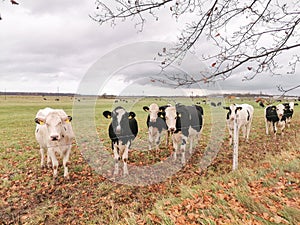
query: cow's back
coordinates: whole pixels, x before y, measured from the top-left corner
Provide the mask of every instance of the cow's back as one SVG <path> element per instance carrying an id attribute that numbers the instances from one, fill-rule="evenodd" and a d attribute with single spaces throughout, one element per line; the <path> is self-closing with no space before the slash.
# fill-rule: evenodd
<path id="1" fill-rule="evenodd" d="M 176 105 L 176 110 L 179 115 L 179 118 L 177 119 L 178 123 L 176 125 L 180 126 L 182 133 L 186 136 L 188 136 L 189 133 L 188 132 L 189 128 L 191 127 L 197 131 L 198 132 L 200 132 L 202 125 L 203 120 L 202 118 L 203 110 L 199 110 L 198 108 L 194 106 L 190 106 L 178 105 L 177 107 Z"/>
<path id="2" fill-rule="evenodd" d="M 277 114 L 276 107 L 277 106 L 267 106 L 265 110 L 265 117 L 267 121 L 274 122 L 278 122 L 279 120 L 279 118 Z"/>

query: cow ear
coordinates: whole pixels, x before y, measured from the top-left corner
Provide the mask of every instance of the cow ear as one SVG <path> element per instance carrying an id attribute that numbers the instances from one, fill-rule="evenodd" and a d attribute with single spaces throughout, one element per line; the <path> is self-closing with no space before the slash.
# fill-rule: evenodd
<path id="1" fill-rule="evenodd" d="M 158 112 L 157 116 L 158 114 L 158 118 L 159 117 L 163 119 L 165 119 L 165 113 L 163 112 Z"/>
<path id="2" fill-rule="evenodd" d="M 149 112 L 149 107 L 148 106 L 144 106 L 143 109 L 144 111 Z"/>
<path id="3" fill-rule="evenodd" d="M 129 119 L 131 119 L 135 117 L 137 115 L 133 112 L 129 112 L 128 120 Z"/>
<path id="4" fill-rule="evenodd" d="M 40 125 L 44 125 L 45 121 L 44 119 L 40 118 L 35 118 L 35 122 Z"/>
<path id="5" fill-rule="evenodd" d="M 111 112 L 109 111 L 104 111 L 103 114 L 103 116 L 109 119 L 111 118 Z"/>
<path id="6" fill-rule="evenodd" d="M 72 121 L 72 117 L 71 116 L 67 116 L 68 117 L 64 120 L 67 124 L 68 123 Z"/>
<path id="7" fill-rule="evenodd" d="M 159 109 L 160 112 L 166 111 L 164 110 L 168 107 L 166 106 L 163 106 L 159 107 Z"/>
<path id="8" fill-rule="evenodd" d="M 223 109 L 230 110 L 230 107 L 227 107 L 223 106 Z"/>

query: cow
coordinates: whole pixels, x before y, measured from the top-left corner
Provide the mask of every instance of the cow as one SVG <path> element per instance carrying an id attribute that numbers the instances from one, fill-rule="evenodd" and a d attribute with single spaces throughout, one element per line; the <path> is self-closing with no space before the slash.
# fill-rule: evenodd
<path id="1" fill-rule="evenodd" d="M 298 103 L 290 102 L 288 103 L 283 103 L 283 104 L 285 107 L 284 114 L 286 118 L 286 123 L 289 128 L 291 123 L 291 122 L 294 111 L 294 106 L 297 105 L 298 105 Z"/>
<path id="2" fill-rule="evenodd" d="M 280 104 L 276 106 L 272 105 L 270 105 L 266 107 L 264 113 L 265 117 L 266 133 L 268 136 L 269 132 L 269 127 L 272 126 L 272 129 L 275 136 L 276 137 L 277 132 L 277 128 L 280 128 L 282 137 L 284 135 L 284 131 L 286 123 L 285 106 L 282 104 Z"/>
<path id="3" fill-rule="evenodd" d="M 189 152 L 191 155 L 193 146 L 193 142 L 199 138 L 202 130 L 203 124 L 203 108 L 197 105 L 189 106 L 178 104 L 174 105 L 176 106 L 170 106 L 163 109 L 163 114 L 162 114 L 166 121 L 168 131 L 170 131 L 172 135 L 173 146 L 174 150 L 174 160 L 178 159 L 177 158 L 178 148 L 180 144 L 180 149 L 182 154 L 181 163 L 184 164 L 185 162 L 185 155 L 186 145 L 189 141 Z"/>
<path id="4" fill-rule="evenodd" d="M 153 145 L 155 145 L 157 151 L 159 148 L 159 146 L 161 138 L 163 132 L 167 131 L 167 128 L 165 120 L 164 121 L 162 113 L 159 108 L 159 107 L 156 103 L 152 103 L 149 107 L 144 105 L 143 110 L 149 113 L 147 118 L 147 122 L 146 122 L 148 129 L 148 131 L 149 150 L 151 150 Z M 166 141 L 166 146 L 168 146 L 169 132 L 167 132 Z"/>
<path id="5" fill-rule="evenodd" d="M 67 166 L 72 146 L 72 142 L 75 137 L 72 127 L 71 123 L 72 117 L 67 115 L 64 110 L 60 109 L 45 108 L 38 111 L 35 118 L 36 125 L 35 134 L 36 139 L 40 146 L 41 162 L 41 167 L 45 166 L 44 158 L 44 154 L 47 149 L 47 164 L 49 168 L 52 162 L 53 173 L 53 177 L 56 178 L 58 171 L 58 161 L 56 157 L 57 152 L 63 159 L 64 172 L 64 176 L 67 180 L 69 177 L 68 168 Z"/>
<path id="6" fill-rule="evenodd" d="M 138 124 L 135 118 L 136 114 L 133 112 L 127 112 L 123 107 L 119 106 L 112 111 L 104 111 L 103 116 L 111 120 L 111 124 L 110 122 L 108 133 L 109 131 L 109 136 L 111 140 L 111 144 L 114 154 L 115 167 L 114 171 L 114 175 L 117 175 L 119 172 L 119 167 L 118 162 L 122 157 L 123 165 L 123 176 L 129 175 L 127 165 L 128 157 L 128 153 L 131 146 L 132 142 L 138 134 Z"/>
<path id="7" fill-rule="evenodd" d="M 234 130 L 234 121 L 236 118 L 237 126 L 237 134 L 239 134 L 240 127 L 241 129 L 242 127 L 243 136 L 247 143 L 249 140 L 249 136 L 251 128 L 251 122 L 252 124 L 254 110 L 253 106 L 252 106 L 248 104 L 232 104 L 228 107 L 222 107 L 227 110 L 228 110 L 228 112 L 226 116 L 226 120 L 227 126 L 229 133 L 229 145 L 232 145 L 232 138 Z"/>

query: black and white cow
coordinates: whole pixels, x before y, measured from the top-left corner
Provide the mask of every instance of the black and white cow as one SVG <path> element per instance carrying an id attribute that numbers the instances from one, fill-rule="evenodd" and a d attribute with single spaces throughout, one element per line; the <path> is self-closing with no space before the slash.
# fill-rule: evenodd
<path id="1" fill-rule="evenodd" d="M 136 114 L 133 112 L 127 112 L 123 107 L 119 106 L 112 111 L 104 111 L 103 113 L 104 117 L 111 119 L 111 122 L 109 126 L 109 136 L 111 140 L 112 146 L 114 153 L 115 166 L 114 175 L 117 175 L 119 172 L 119 167 L 118 162 L 122 157 L 123 165 L 123 176 L 128 175 L 128 170 L 127 166 L 128 156 L 129 149 L 133 140 L 134 140 L 138 133 L 138 126 L 137 122 L 135 118 Z"/>
<path id="2" fill-rule="evenodd" d="M 232 104 L 228 107 L 222 107 L 227 110 L 228 110 L 228 112 L 226 116 L 227 127 L 229 132 L 229 145 L 233 145 L 232 144 L 234 129 L 234 122 L 236 118 L 237 126 L 237 134 L 239 134 L 240 127 L 241 129 L 242 127 L 243 136 L 246 140 L 247 141 L 249 140 L 249 136 L 251 128 L 251 122 L 252 124 L 254 110 L 253 106 L 252 106 L 248 104 Z"/>
<path id="3" fill-rule="evenodd" d="M 276 106 L 272 105 L 266 107 L 265 110 L 265 117 L 266 133 L 268 136 L 269 132 L 269 127 L 273 126 L 272 127 L 272 129 L 275 136 L 276 137 L 278 127 L 281 131 L 281 135 L 283 136 L 286 123 L 285 106 L 282 104 L 280 104 Z"/>
<path id="4" fill-rule="evenodd" d="M 283 103 L 283 104 L 285 107 L 284 114 L 286 118 L 286 123 L 289 128 L 291 123 L 291 122 L 294 111 L 294 106 L 297 105 L 298 105 L 298 103 L 290 102 L 288 103 Z"/>
<path id="5" fill-rule="evenodd" d="M 155 144 L 156 150 L 160 149 L 159 148 L 159 146 L 161 138 L 163 132 L 167 133 L 166 138 L 166 146 L 168 146 L 169 132 L 167 132 L 167 125 L 160 110 L 158 105 L 156 103 L 152 103 L 149 107 L 144 105 L 143 110 L 149 113 L 147 118 L 148 136 L 149 145 L 149 149 L 150 151 Z"/>
<path id="6" fill-rule="evenodd" d="M 174 160 L 176 160 L 179 146 L 180 144 L 180 149 L 182 153 L 182 157 L 181 161 L 184 165 L 185 161 L 185 153 L 187 142 L 189 142 L 189 152 L 192 153 L 193 143 L 195 141 L 199 138 L 203 125 L 203 107 L 195 105 L 193 106 L 187 106 L 179 104 L 176 104 L 176 106 L 171 106 L 164 108 L 163 115 L 166 121 L 167 127 L 170 132 L 171 132 L 174 150 Z"/>

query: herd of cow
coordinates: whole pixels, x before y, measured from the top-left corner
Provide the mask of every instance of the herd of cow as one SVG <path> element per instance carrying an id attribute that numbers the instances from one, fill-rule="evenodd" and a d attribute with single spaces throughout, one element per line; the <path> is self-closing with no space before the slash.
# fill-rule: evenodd
<path id="1" fill-rule="evenodd" d="M 198 105 L 187 106 L 182 104 L 158 106 L 154 103 L 149 106 L 143 106 L 144 111 L 148 112 L 147 123 L 148 131 L 149 151 L 153 148 L 159 149 L 160 141 L 163 133 L 167 134 L 166 143 L 167 147 L 170 134 L 171 134 L 174 151 L 173 156 L 175 161 L 180 149 L 181 157 L 181 163 L 185 164 L 185 155 L 186 145 L 189 144 L 189 153 L 192 153 L 194 143 L 198 142 L 203 126 L 203 108 Z M 73 139 L 75 138 L 71 124 L 72 117 L 67 115 L 62 109 L 56 109 L 46 108 L 38 111 L 35 118 L 36 126 L 35 134 L 36 139 L 40 146 L 41 162 L 41 167 L 45 166 L 44 156 L 47 151 L 47 166 L 53 168 L 53 176 L 57 178 L 58 161 L 56 157 L 56 153 L 60 154 L 63 160 L 64 172 L 64 177 L 69 178 L 68 167 L 67 167 Z M 119 106 L 111 111 L 104 111 L 103 116 L 111 120 L 108 131 L 113 151 L 115 164 L 114 175 L 119 174 L 119 162 L 122 158 L 123 164 L 123 174 L 128 176 L 127 160 L 128 162 L 128 153 L 131 145 L 138 133 L 138 124 L 135 117 L 136 113 L 126 111 L 123 107 Z M 245 104 L 232 104 L 228 107 L 222 107 L 228 111 L 226 118 L 229 135 L 229 143 L 231 146 L 234 127 L 235 122 L 238 130 L 242 129 L 243 136 L 248 142 L 254 111 L 253 105 Z M 269 134 L 269 129 L 271 128 L 276 137 L 277 130 L 280 129 L 283 136 L 285 125 L 290 126 L 291 120 L 294 110 L 294 102 L 267 106 L 264 111 L 265 113 L 266 134 Z"/>

